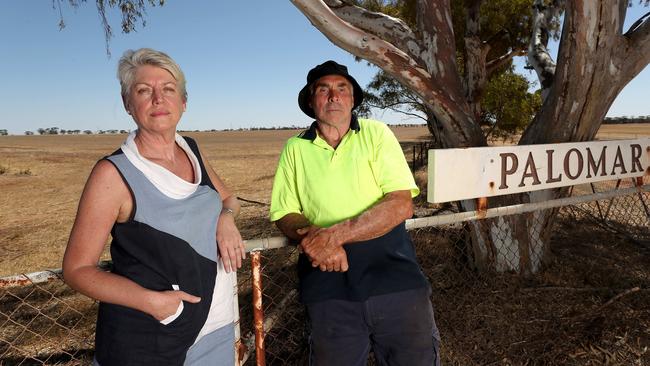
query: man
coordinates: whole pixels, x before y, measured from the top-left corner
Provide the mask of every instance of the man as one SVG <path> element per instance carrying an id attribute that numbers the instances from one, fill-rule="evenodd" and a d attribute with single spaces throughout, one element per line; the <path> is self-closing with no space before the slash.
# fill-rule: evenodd
<path id="1" fill-rule="evenodd" d="M 352 112 L 363 100 L 363 91 L 354 78 L 349 75 L 346 67 L 333 61 L 328 61 L 308 71 L 307 83 L 299 94 L 298 102 L 302 111 L 316 120 L 307 131 L 289 139 L 281 155 L 274 182 L 270 218 L 286 236 L 298 242 L 302 253 L 299 259 L 300 299 L 306 305 L 310 329 L 310 359 L 312 365 L 365 365 L 371 347 L 379 365 L 439 365 L 439 337 L 430 300 L 430 288 L 416 261 L 415 252 L 404 222 L 413 212 L 412 197 L 419 193 L 398 142 L 387 126 L 376 121 L 358 119 Z"/>

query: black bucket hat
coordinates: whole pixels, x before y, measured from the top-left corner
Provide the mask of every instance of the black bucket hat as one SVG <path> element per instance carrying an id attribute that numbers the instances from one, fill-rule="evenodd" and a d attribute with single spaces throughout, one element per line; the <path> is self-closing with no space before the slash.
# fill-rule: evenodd
<path id="1" fill-rule="evenodd" d="M 307 76 L 307 83 L 299 93 L 298 99 L 298 103 L 301 110 L 310 117 L 315 118 L 315 114 L 310 105 L 310 88 L 313 83 L 322 77 L 329 75 L 339 75 L 344 77 L 349 80 L 353 87 L 353 92 L 354 102 L 353 109 L 358 107 L 361 103 L 363 99 L 363 90 L 354 78 L 349 75 L 347 67 L 339 64 L 334 61 L 330 60 L 317 66 L 310 70 Z"/>

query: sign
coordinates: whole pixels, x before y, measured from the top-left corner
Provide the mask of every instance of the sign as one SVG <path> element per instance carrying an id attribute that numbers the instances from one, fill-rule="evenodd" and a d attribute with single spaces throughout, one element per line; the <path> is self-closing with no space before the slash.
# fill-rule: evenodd
<path id="1" fill-rule="evenodd" d="M 428 169 L 428 201 L 433 202 L 443 202 L 482 197 L 487 197 L 553 188 L 600 181 L 642 176 L 650 173 L 650 139 L 645 139 L 535 145 L 469 148 L 461 149 L 441 149 L 429 150 Z"/>

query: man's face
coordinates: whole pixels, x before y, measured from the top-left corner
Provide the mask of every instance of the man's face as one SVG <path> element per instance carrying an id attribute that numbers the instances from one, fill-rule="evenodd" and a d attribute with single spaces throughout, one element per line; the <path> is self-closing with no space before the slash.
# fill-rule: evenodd
<path id="1" fill-rule="evenodd" d="M 327 75 L 314 82 L 312 97 L 310 105 L 314 111 L 317 120 L 323 122 L 336 125 L 343 125 L 349 123 L 351 119 L 351 113 L 354 105 L 353 86 L 345 77 L 338 75 Z"/>

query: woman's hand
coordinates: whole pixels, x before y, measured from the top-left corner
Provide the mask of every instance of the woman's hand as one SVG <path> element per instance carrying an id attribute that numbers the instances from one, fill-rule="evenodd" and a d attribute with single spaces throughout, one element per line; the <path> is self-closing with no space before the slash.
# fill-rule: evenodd
<path id="1" fill-rule="evenodd" d="M 245 259 L 245 249 L 242 238 L 235 224 L 234 214 L 226 211 L 222 211 L 219 220 L 217 230 L 217 240 L 219 252 L 225 269 L 227 273 L 234 271 L 239 268 L 241 268 L 242 260 Z"/>
<path id="2" fill-rule="evenodd" d="M 182 301 L 185 301 L 191 303 L 197 303 L 201 301 L 201 297 L 194 296 L 180 290 L 171 290 L 167 291 L 151 291 L 148 297 L 148 301 L 147 312 L 159 321 L 161 321 L 175 314 Z"/>
<path id="3" fill-rule="evenodd" d="M 241 268 L 242 260 L 245 259 L 245 249 L 242 238 L 235 224 L 235 217 L 240 213 L 240 205 L 236 196 L 232 194 L 210 165 L 205 159 L 205 155 L 201 154 L 205 166 L 210 179 L 214 185 L 222 199 L 223 209 L 218 220 L 217 231 L 217 239 L 218 249 L 225 269 L 227 273 L 235 270 Z"/>

